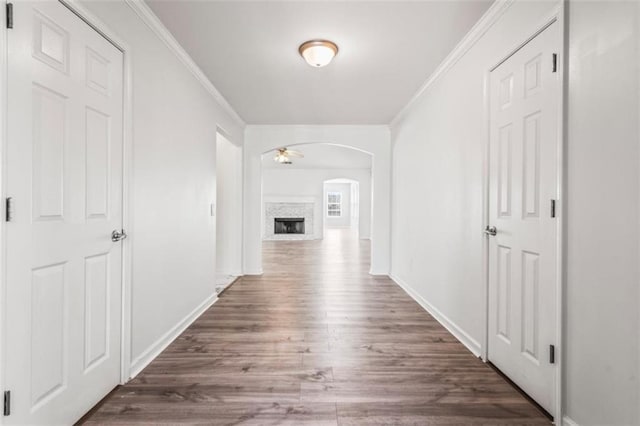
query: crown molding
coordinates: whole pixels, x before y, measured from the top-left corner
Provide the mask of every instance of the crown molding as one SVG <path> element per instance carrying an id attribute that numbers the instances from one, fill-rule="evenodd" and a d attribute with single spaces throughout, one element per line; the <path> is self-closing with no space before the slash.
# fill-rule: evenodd
<path id="1" fill-rule="evenodd" d="M 428 89 L 451 69 L 484 35 L 499 19 L 516 0 L 496 0 L 479 20 L 456 46 L 451 52 L 427 79 L 417 92 L 392 120 L 388 126 L 393 127 L 401 122 L 408 112 Z"/>
<path id="2" fill-rule="evenodd" d="M 140 18 L 176 56 L 201 84 L 205 89 L 224 110 L 234 120 L 243 128 L 247 125 L 245 122 L 224 97 L 211 82 L 206 76 L 200 68 L 169 31 L 155 14 L 143 0 L 125 0 L 125 2 Z"/>

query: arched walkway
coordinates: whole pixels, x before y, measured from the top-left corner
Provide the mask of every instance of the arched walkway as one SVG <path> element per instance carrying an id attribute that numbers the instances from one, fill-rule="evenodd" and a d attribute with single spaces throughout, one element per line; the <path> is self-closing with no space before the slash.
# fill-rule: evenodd
<path id="1" fill-rule="evenodd" d="M 371 233 L 371 264 L 370 273 L 376 275 L 387 275 L 389 271 L 390 235 L 390 146 L 388 128 L 383 126 L 251 126 L 246 130 L 244 160 L 245 167 L 244 180 L 245 195 L 244 204 L 244 273 L 249 275 L 262 273 L 262 184 L 262 155 L 281 147 L 301 147 L 312 144 L 327 144 L 361 151 L 372 155 L 372 179 L 373 193 Z"/>

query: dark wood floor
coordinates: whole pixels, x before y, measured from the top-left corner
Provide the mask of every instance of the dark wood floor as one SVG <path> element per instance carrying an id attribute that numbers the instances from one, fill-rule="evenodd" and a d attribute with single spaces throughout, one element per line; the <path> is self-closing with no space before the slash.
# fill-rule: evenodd
<path id="1" fill-rule="evenodd" d="M 136 378 L 113 393 L 88 420 L 87 424 L 204 424 L 321 425 L 530 424 L 550 424 L 544 415 L 494 371 L 474 356 L 390 279 L 368 275 L 369 243 L 357 240 L 347 231 L 328 232 L 323 241 L 287 242 L 265 242 L 264 247 L 264 275 L 243 278 L 226 291 L 218 302 L 191 326 Z"/>

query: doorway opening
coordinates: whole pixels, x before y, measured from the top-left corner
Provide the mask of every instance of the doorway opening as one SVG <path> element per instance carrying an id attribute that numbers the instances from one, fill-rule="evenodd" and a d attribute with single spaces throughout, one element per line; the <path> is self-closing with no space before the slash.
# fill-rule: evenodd
<path id="1" fill-rule="evenodd" d="M 358 238 L 360 235 L 360 185 L 358 181 L 351 179 L 339 178 L 324 181 L 323 186 L 323 200 L 324 204 L 323 211 L 323 222 L 324 234 L 329 229 L 346 229 L 352 231 Z"/>
<path id="2" fill-rule="evenodd" d="M 242 148 L 236 145 L 219 129 L 216 138 L 216 198 L 211 207 L 216 223 L 216 291 L 218 295 L 241 275 L 242 245 L 239 236 L 242 232 Z"/>
<path id="3" fill-rule="evenodd" d="M 372 211 L 372 172 L 373 156 L 369 153 L 349 147 L 327 143 L 310 143 L 277 147 L 261 154 L 261 241 L 269 242 L 268 247 L 273 248 L 272 242 L 285 241 L 294 242 L 331 239 L 334 243 L 350 241 L 347 245 L 354 248 L 365 243 L 370 251 L 369 241 L 371 237 Z M 288 152 L 295 152 L 285 161 L 277 161 L 282 148 L 288 148 Z M 328 202 L 330 194 L 332 203 Z"/>
<path id="4" fill-rule="evenodd" d="M 561 408 L 561 357 L 555 355 L 561 344 L 561 270 L 560 219 L 556 211 L 561 180 L 561 116 L 562 78 L 553 65 L 562 45 L 560 24 L 555 17 L 488 72 L 487 76 L 488 100 L 488 131 L 486 190 L 486 218 L 487 318 L 485 358 L 556 419 Z"/>

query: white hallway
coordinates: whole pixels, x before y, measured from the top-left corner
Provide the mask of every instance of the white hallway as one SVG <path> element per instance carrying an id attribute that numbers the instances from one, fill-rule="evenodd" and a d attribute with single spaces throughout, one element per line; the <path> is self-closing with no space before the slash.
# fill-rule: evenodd
<path id="1" fill-rule="evenodd" d="M 275 2 L 69 1 L 63 5 L 52 1 L 37 3 L 14 2 L 12 28 L 1 28 L 3 198 L 13 202 L 2 223 L 0 387 L 11 395 L 10 414 L 0 417 L 0 424 L 62 424 L 75 422 L 114 387 L 135 377 L 204 312 L 217 302 L 216 279 L 242 275 L 250 281 L 266 271 L 263 256 L 263 174 L 263 157 L 284 146 L 301 150 L 319 142 L 358 150 L 370 155 L 369 277 L 390 277 L 454 336 L 473 356 L 498 363 L 495 338 L 504 323 L 499 259 L 518 259 L 517 277 L 533 277 L 544 297 L 533 305 L 552 333 L 550 339 L 527 340 L 526 320 L 505 334 L 522 333 L 522 352 L 545 368 L 548 401 L 536 398 L 560 425 L 640 425 L 640 5 L 637 1 L 319 2 Z M 503 128 L 491 120 L 510 102 L 496 84 L 527 97 L 538 85 L 525 77 L 530 69 L 554 83 L 556 97 L 545 98 L 554 109 L 556 151 L 507 151 L 519 158 L 540 157 L 540 168 L 491 168 L 502 160 L 490 147 Z M 505 217 L 525 219 L 536 216 L 553 229 L 543 240 L 553 259 L 550 276 L 527 275 L 538 260 L 506 250 Z M 320 69 L 310 68 L 297 53 L 300 42 L 319 37 L 335 41 L 341 47 L 332 64 Z M 512 204 L 491 204 L 510 193 L 500 172 L 523 181 L 549 172 L 552 192 L 514 192 Z M 517 55 L 546 37 L 550 40 L 538 62 L 518 59 Z M 93 232 L 105 238 L 81 253 L 75 251 L 74 240 Z M 513 313 L 526 305 L 530 293 L 509 294 Z M 105 146 L 72 143 L 90 132 Z M 129 237 L 112 245 L 111 230 L 124 230 Z M 484 233 L 485 227 L 498 223 L 496 239 Z M 82 129 L 74 127 L 77 115 L 87 122 Z M 555 218 L 549 216 L 551 198 L 555 200 Z M 550 346 L 554 346 L 555 362 L 548 363 Z M 495 77 L 513 63 L 513 73 Z M 328 179 L 352 177 L 331 172 Z M 72 393 L 85 396 L 70 404 Z"/>

